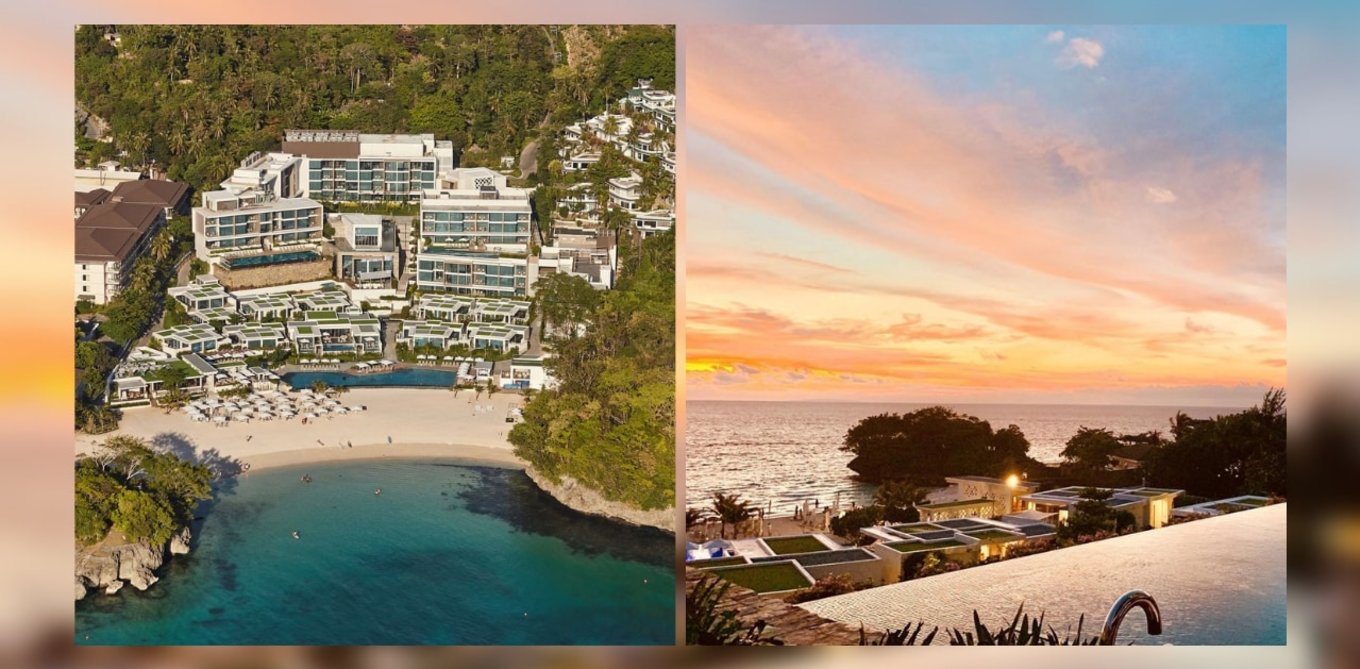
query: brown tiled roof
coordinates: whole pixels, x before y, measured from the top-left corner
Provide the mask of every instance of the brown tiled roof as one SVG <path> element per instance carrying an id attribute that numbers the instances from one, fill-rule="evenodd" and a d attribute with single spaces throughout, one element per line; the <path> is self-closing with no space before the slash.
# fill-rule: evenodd
<path id="1" fill-rule="evenodd" d="M 163 208 L 167 207 L 176 208 L 181 204 L 188 194 L 188 186 L 182 183 L 157 179 L 144 179 L 132 181 L 122 182 L 115 187 L 113 193 L 113 200 L 135 204 L 146 204 L 155 205 Z"/>
<path id="2" fill-rule="evenodd" d="M 87 209 L 75 222 L 75 260 L 83 262 L 125 261 L 140 239 L 148 233 L 162 213 L 161 206 L 105 201 Z"/>
<path id="3" fill-rule="evenodd" d="M 76 207 L 87 207 L 98 204 L 106 200 L 111 193 L 107 189 L 97 188 L 87 192 L 82 192 L 76 191 L 74 195 L 74 203 Z"/>
<path id="4" fill-rule="evenodd" d="M 87 209 L 85 213 L 75 221 L 76 228 L 117 228 L 132 229 L 143 233 L 152 226 L 156 219 L 162 212 L 162 207 L 151 205 L 109 201 L 105 201 Z"/>
<path id="5" fill-rule="evenodd" d="M 131 228 L 77 228 L 75 232 L 75 261 L 80 262 L 90 262 L 99 263 L 111 261 L 124 262 L 135 246 L 142 234 Z"/>

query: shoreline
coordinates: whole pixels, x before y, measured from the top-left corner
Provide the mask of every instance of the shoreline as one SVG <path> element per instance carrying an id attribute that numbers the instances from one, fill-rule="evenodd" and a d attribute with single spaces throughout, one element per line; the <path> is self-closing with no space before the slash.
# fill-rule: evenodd
<path id="1" fill-rule="evenodd" d="M 242 461 L 250 467 L 243 474 L 255 472 L 337 462 L 439 459 L 454 460 L 471 464 L 511 469 L 523 470 L 529 465 L 513 455 L 513 450 L 465 444 L 381 444 L 357 444 L 352 448 L 320 447 L 264 452 Z"/>

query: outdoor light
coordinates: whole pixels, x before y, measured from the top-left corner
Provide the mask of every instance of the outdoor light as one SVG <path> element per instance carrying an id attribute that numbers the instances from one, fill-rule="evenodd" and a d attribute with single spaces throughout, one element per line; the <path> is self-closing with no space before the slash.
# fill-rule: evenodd
<path id="1" fill-rule="evenodd" d="M 1019 482 L 1019 478 L 1016 474 L 1011 474 L 1006 480 L 1006 484 L 1011 488 L 1016 488 Z"/>

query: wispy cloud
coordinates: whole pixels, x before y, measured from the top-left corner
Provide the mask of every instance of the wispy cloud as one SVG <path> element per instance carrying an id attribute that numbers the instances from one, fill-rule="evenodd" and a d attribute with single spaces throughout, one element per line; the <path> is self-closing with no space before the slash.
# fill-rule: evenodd
<path id="1" fill-rule="evenodd" d="M 1065 37 L 1065 32 L 1060 30 L 1049 32 L 1045 39 L 1045 43 L 1062 43 Z"/>
<path id="2" fill-rule="evenodd" d="M 1111 141 L 1070 120 L 1070 102 L 1029 94 L 995 99 L 934 85 L 925 75 L 851 40 L 809 28 L 706 28 L 688 38 L 687 92 L 690 132 L 687 360 L 696 389 L 723 375 L 740 375 L 745 391 L 778 394 L 791 385 L 821 393 L 933 389 L 944 394 L 980 389 L 1170 388 L 1282 384 L 1284 370 L 1268 362 L 1284 356 L 1283 221 L 1270 204 L 1276 188 L 1264 157 L 1218 154 L 1203 147 L 1170 142 L 1156 132 L 1130 130 Z M 1171 102 L 1153 94 L 1134 99 L 1152 111 Z M 1101 109 L 1099 99 L 1074 116 L 1082 122 Z M 841 99 L 859 101 L 849 117 Z M 1055 81 L 1069 76 L 1042 67 Z"/>
<path id="3" fill-rule="evenodd" d="M 1079 66 L 1091 69 L 1098 67 L 1105 54 L 1105 49 L 1101 43 L 1091 39 L 1077 37 L 1068 41 L 1056 61 L 1061 67 L 1068 68 Z"/>
<path id="4" fill-rule="evenodd" d="M 1170 204 L 1175 202 L 1179 199 L 1174 192 L 1168 189 L 1159 187 L 1148 187 L 1146 190 L 1146 199 L 1150 202 L 1157 204 Z"/>

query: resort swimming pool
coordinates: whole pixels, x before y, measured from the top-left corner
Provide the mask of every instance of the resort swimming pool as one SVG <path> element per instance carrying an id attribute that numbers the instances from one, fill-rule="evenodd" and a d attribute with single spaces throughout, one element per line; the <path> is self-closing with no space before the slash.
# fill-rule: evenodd
<path id="1" fill-rule="evenodd" d="M 309 261 L 319 258 L 320 254 L 314 251 L 295 251 L 288 252 L 230 258 L 223 258 L 221 262 L 227 269 L 238 269 L 252 267 Z"/>
<path id="2" fill-rule="evenodd" d="M 448 388 L 457 380 L 457 373 L 453 371 L 431 369 L 403 368 L 388 372 L 361 374 L 351 374 L 333 371 L 295 372 L 284 374 L 282 378 L 295 390 L 311 387 L 315 382 L 320 381 L 331 387 L 433 387 Z"/>
<path id="3" fill-rule="evenodd" d="M 1145 645 L 1280 645 L 1286 641 L 1286 602 L 1285 549 L 1287 504 L 1279 504 L 1058 550 L 805 603 L 800 606 L 820 616 L 857 626 L 883 630 L 922 620 L 930 624 L 971 630 L 973 609 L 994 626 L 1010 619 L 1022 602 L 1027 612 L 1044 612 L 1047 622 L 1061 632 L 1085 614 L 1086 628 L 1095 634 L 1114 600 L 1126 590 L 1143 589 L 1153 596 L 1160 606 L 1164 627 L 1162 636 L 1147 636 L 1141 612 L 1131 612 L 1121 628 L 1118 642 Z"/>

